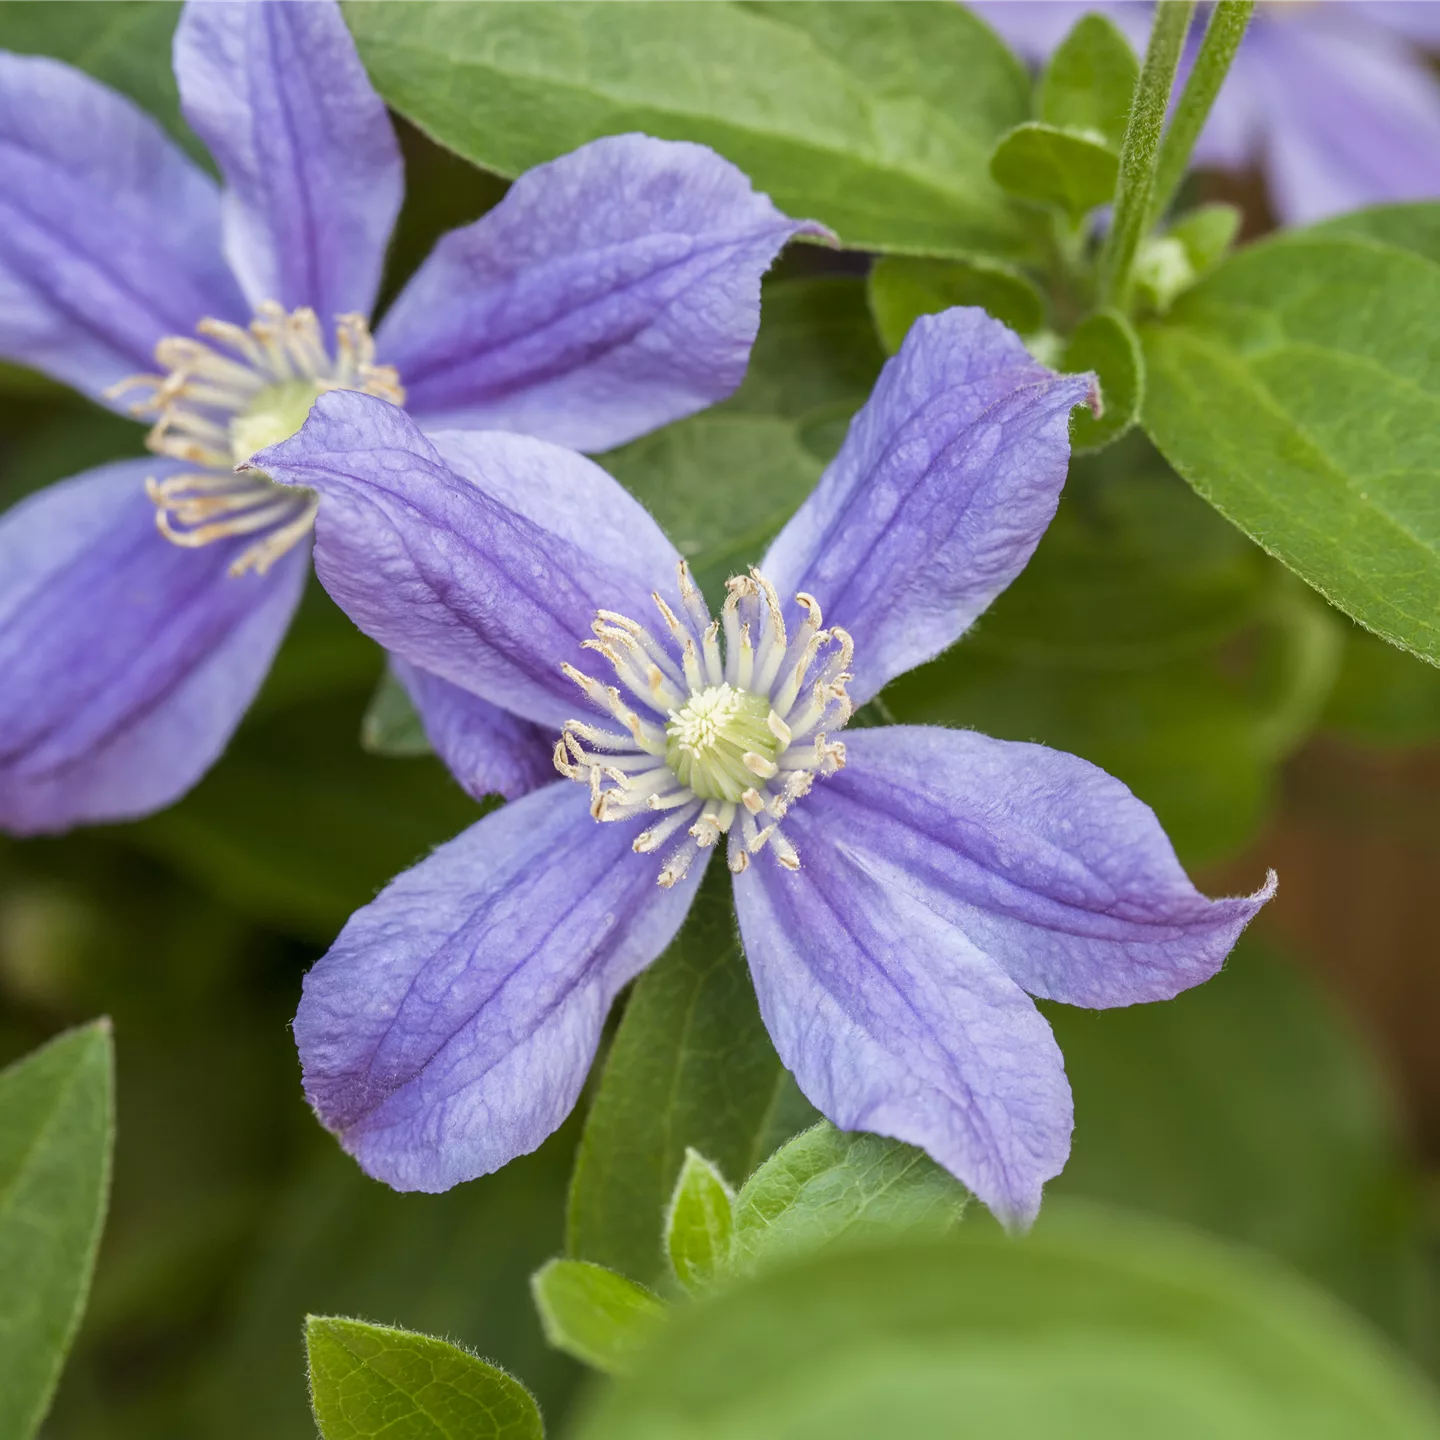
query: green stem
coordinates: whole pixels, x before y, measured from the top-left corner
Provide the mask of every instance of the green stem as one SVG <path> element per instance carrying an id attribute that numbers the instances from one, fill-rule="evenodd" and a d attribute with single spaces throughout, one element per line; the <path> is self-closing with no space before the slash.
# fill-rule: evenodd
<path id="1" fill-rule="evenodd" d="M 1211 15 L 1197 58 L 1166 132 L 1156 167 L 1154 186 L 1148 218 L 1152 224 L 1165 212 L 1182 180 L 1194 146 L 1225 79 L 1253 12 L 1255 0 L 1220 0 Z"/>
<path id="2" fill-rule="evenodd" d="M 1160 0 L 1134 96 L 1122 146 L 1112 222 L 1099 265 L 1099 304 L 1125 309 L 1131 269 L 1150 214 L 1156 161 L 1173 82 L 1196 0 Z"/>

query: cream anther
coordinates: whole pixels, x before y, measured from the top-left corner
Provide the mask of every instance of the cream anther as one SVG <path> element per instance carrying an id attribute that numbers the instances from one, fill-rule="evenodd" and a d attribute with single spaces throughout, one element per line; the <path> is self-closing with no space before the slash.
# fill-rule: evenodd
<path id="1" fill-rule="evenodd" d="M 288 313 L 278 303 L 262 302 L 249 328 L 210 318 L 200 321 L 196 337 L 168 336 L 157 344 L 155 354 L 163 373 L 132 376 L 110 389 L 112 398 L 133 390 L 148 391 L 130 407 L 134 415 L 155 419 L 146 441 L 152 451 L 203 468 L 198 471 L 146 482 L 161 533 L 178 546 L 197 547 L 245 534 L 260 537 L 231 563 L 231 573 L 263 572 L 310 533 L 319 503 L 312 494 L 276 485 L 262 471 L 233 472 L 254 453 L 293 435 L 304 423 L 315 400 L 326 391 L 351 388 L 401 405 L 405 397 L 394 367 L 375 364 L 374 343 L 363 315 L 339 316 L 333 357 L 326 349 L 316 315 L 306 307 Z"/>

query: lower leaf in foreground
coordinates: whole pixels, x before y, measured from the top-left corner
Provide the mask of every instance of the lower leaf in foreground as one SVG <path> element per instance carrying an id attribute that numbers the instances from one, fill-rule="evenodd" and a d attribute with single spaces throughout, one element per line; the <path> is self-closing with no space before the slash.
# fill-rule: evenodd
<path id="1" fill-rule="evenodd" d="M 891 1434 L 914 1440 L 951 1440 L 965 1416 L 976 1435 L 1150 1437 L 1183 1435 L 1186 1440 L 1429 1440 L 1440 1434 L 1440 1409 L 1425 1383 L 1332 1301 L 1276 1267 L 1179 1230 L 1093 1214 L 1049 1222 L 1022 1242 L 976 1226 L 941 1240 L 912 1239 L 885 1247 L 831 1252 L 779 1269 L 682 1312 L 638 1360 L 635 1376 L 603 1393 L 575 1431 L 580 1440 L 853 1440 Z"/>

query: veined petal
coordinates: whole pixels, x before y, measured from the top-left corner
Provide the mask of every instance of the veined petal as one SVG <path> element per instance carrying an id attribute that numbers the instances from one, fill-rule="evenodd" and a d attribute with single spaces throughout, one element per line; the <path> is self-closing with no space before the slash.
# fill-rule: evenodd
<path id="1" fill-rule="evenodd" d="M 711 404 L 731 393 L 743 377 L 759 322 L 760 277 L 791 235 L 821 228 L 784 217 L 737 168 L 702 145 L 624 135 L 602 138 L 520 176 L 501 203 L 477 222 L 444 237 L 388 313 L 379 335 L 381 352 L 404 376 L 410 409 L 430 428 L 510 429 L 585 450 L 604 450 Z"/>
<path id="2" fill-rule="evenodd" d="M 615 992 L 663 950 L 688 911 L 703 864 L 670 891 L 656 885 L 654 859 L 631 852 L 636 824 L 595 825 L 583 789 L 558 781 L 484 818 L 394 882 L 349 921 L 330 951 L 307 975 L 295 1027 L 308 1097 L 322 1120 L 367 1172 L 401 1190 L 439 1191 L 492 1171 L 540 1144 L 570 1113 L 585 1078 Z"/>
<path id="3" fill-rule="evenodd" d="M 980 310 L 966 308 L 920 318 L 889 363 L 816 489 L 780 533 L 760 567 L 781 595 L 809 592 L 820 601 L 826 623 L 848 629 L 856 644 L 851 696 L 861 704 L 892 678 L 946 649 L 1021 571 L 1054 514 L 1069 461 L 1068 416 L 1093 390 L 1093 377 L 1056 375 L 1034 360 L 1015 334 Z"/>
<path id="4" fill-rule="evenodd" d="M 392 656 L 390 666 L 420 715 L 429 743 L 465 790 L 477 799 L 496 794 L 513 800 L 555 779 L 552 736 L 533 724 L 425 670 Z"/>
<path id="5" fill-rule="evenodd" d="M 1038 1211 L 1043 1184 L 1065 1165 L 1073 1119 L 1070 1091 L 1055 1038 L 1027 995 L 956 927 L 870 869 L 870 855 L 850 846 L 832 825 L 819 823 L 822 786 L 786 819 L 786 831 L 803 858 L 797 873 L 768 863 L 752 863 L 734 882 L 739 925 L 763 1017 L 782 1060 L 813 1104 L 840 1128 L 867 1130 L 918 1145 L 963 1181 L 1007 1224 L 1026 1225 Z"/>
<path id="6" fill-rule="evenodd" d="M 128 375 L 152 369 L 155 344 L 166 334 L 189 334 L 203 315 L 242 320 L 248 312 L 221 255 L 218 193 L 213 183 L 176 148 L 154 121 L 123 97 L 77 70 L 51 58 L 0 53 L 0 357 L 37 368 L 101 401 L 107 388 Z"/>
<path id="7" fill-rule="evenodd" d="M 226 573 L 247 537 L 195 549 L 181 549 L 159 535 L 143 479 L 178 469 L 172 463 L 133 459 L 99 468 L 32 496 L 0 519 L 0 821 L 0 826 L 16 833 L 56 832 L 81 823 L 132 818 L 165 806 L 189 789 L 218 757 L 264 678 L 300 596 L 307 568 L 303 546 L 285 556 L 265 575 Z"/>
<path id="8" fill-rule="evenodd" d="M 1257 42 L 1251 59 L 1264 64 L 1267 135 L 1266 170 L 1277 212 L 1287 223 L 1300 224 L 1376 203 L 1432 198 L 1440 192 L 1440 86 L 1422 60 L 1396 39 L 1354 17 L 1336 17 L 1349 23 L 1326 24 L 1323 17 L 1310 23 L 1271 21 L 1246 40 Z"/>
<path id="9" fill-rule="evenodd" d="M 807 821 L 839 836 L 872 876 L 909 895 L 962 932 L 969 942 L 1032 995 L 1095 1009 L 1167 999 L 1214 976 L 1245 926 L 1274 892 L 1274 876 L 1253 896 L 1210 900 L 1192 886 L 1154 814 L 1120 782 L 1084 760 L 1040 745 L 998 741 L 973 732 L 894 725 L 846 732 L 847 765 L 806 800 Z"/>
<path id="10" fill-rule="evenodd" d="M 676 603 L 676 552 L 645 510 L 598 466 L 569 450 L 527 437 L 496 432 L 422 434 L 404 410 L 353 391 L 323 395 L 298 435 L 253 457 L 255 464 L 280 481 L 310 487 L 323 497 L 317 523 L 316 562 L 321 581 L 359 627 L 394 654 L 525 718 L 557 729 L 576 712 L 579 693 L 559 667 L 580 661 L 597 608 L 649 614 L 654 589 Z"/>
<path id="11" fill-rule="evenodd" d="M 384 105 L 371 86 L 335 0 L 309 0 L 305 3 L 219 3 L 207 0 L 187 5 L 176 34 L 175 65 L 185 115 L 217 160 L 227 183 L 224 205 L 225 250 L 251 304 L 276 299 L 288 309 L 310 305 L 327 327 L 336 314 L 370 312 L 378 287 L 385 250 L 403 195 L 403 163 Z"/>

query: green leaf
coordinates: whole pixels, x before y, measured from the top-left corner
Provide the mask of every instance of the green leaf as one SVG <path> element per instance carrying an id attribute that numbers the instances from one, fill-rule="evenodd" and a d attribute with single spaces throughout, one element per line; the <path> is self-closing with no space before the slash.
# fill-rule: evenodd
<path id="1" fill-rule="evenodd" d="M 113 1135 L 113 1051 L 109 1023 L 103 1020 L 64 1035 L 0 1073 L 0 1337 L 0 1436 L 30 1440 L 44 1419 L 85 1306 L 106 1211 Z"/>
<path id="2" fill-rule="evenodd" d="M 701 1293 L 725 1274 L 729 1267 L 732 1244 L 734 1195 L 717 1168 L 692 1148 L 688 1148 L 665 1221 L 665 1246 L 673 1275 L 690 1293 Z"/>
<path id="3" fill-rule="evenodd" d="M 1380 242 L 1440 263 L 1440 203 L 1426 202 L 1380 206 L 1345 214 L 1311 227 L 1306 233 L 1313 236 L 1346 237 Z"/>
<path id="4" fill-rule="evenodd" d="M 611 1269 L 584 1261 L 555 1258 L 537 1271 L 532 1281 L 533 1296 L 547 1338 L 553 1346 L 608 1374 L 629 1374 L 635 1353 L 644 1347 L 668 1316 L 668 1308 L 653 1293 Z"/>
<path id="5" fill-rule="evenodd" d="M 789 215 L 820 219 L 851 247 L 957 255 L 977 250 L 1015 255 L 1029 251 L 1026 227 L 989 180 L 985 164 L 996 139 L 1028 112 L 1028 82 L 1021 66 L 981 22 L 950 0 L 896 6 L 884 3 L 755 4 L 605 3 L 451 5 L 407 2 L 347 4 L 346 17 L 376 86 L 390 104 L 442 143 L 483 167 L 511 177 L 600 136 L 633 131 L 708 144 L 738 166 Z"/>
<path id="6" fill-rule="evenodd" d="M 1098 417 L 1082 407 L 1074 412 L 1071 423 L 1072 451 L 1081 454 L 1108 447 L 1135 424 L 1143 402 L 1145 371 L 1139 340 L 1128 321 L 1116 311 L 1102 311 L 1084 320 L 1069 337 L 1060 367 L 1070 373 L 1093 371 L 1099 377 L 1102 409 Z"/>
<path id="7" fill-rule="evenodd" d="M 567 1228 L 569 1254 L 602 1263 L 648 1283 L 662 1274 L 661 1225 L 688 1146 L 711 1158 L 724 1174 L 747 1175 L 779 1144 L 816 1118 L 778 1059 L 762 1023 L 735 927 L 728 870 L 712 865 L 678 938 L 640 979 L 632 993 L 603 1070 L 575 1163 Z"/>
<path id="8" fill-rule="evenodd" d="M 401 758 L 430 754 L 432 750 L 421 719 L 404 687 L 388 665 L 371 698 L 361 724 L 360 743 L 367 752 L 382 756 Z"/>
<path id="9" fill-rule="evenodd" d="M 942 1234 L 959 1222 L 970 1196 L 956 1180 L 916 1147 L 869 1134 L 843 1132 L 823 1121 L 785 1144 L 748 1179 L 739 1196 L 735 1208 L 734 1267 L 738 1273 L 752 1272 L 780 1260 L 834 1244 L 871 1241 L 903 1232 Z"/>
<path id="10" fill-rule="evenodd" d="M 1147 324 L 1142 334 L 1148 372 L 1143 423 L 1165 456 L 1207 500 L 1340 608 L 1394 644 L 1440 664 L 1440 454 L 1432 441 L 1440 429 L 1440 358 L 1433 339 L 1440 330 L 1440 263 L 1381 242 L 1301 231 L 1289 233 L 1237 253 L 1179 301 L 1164 323 Z"/>
<path id="11" fill-rule="evenodd" d="M 1124 137 L 1133 92 L 1139 75 L 1139 63 L 1128 41 L 1111 20 L 1100 14 L 1083 15 L 1052 55 L 1039 85 L 1038 118 L 1050 125 L 1094 135 L 1118 153 Z"/>
<path id="12" fill-rule="evenodd" d="M 544 1430 L 536 1403 L 522 1384 L 504 1372 L 442 1339 L 349 1319 L 308 1316 L 305 1331 L 313 1409 L 323 1440 L 498 1440 L 541 1440 Z"/>
<path id="13" fill-rule="evenodd" d="M 1200 206 L 1177 219 L 1167 230 L 1168 236 L 1179 241 L 1194 272 L 1198 276 L 1208 272 L 1225 256 L 1239 232 L 1243 218 L 1242 212 L 1234 205 L 1213 203 Z"/>
<path id="14" fill-rule="evenodd" d="M 962 1227 L 949 1238 L 827 1254 L 771 1272 L 681 1313 L 645 1354 L 637 1377 L 600 1395 L 578 1430 L 579 1440 L 854 1440 L 886 1434 L 928 1440 L 960 1434 L 1149 1440 L 1160 1435 L 1206 1440 L 1433 1440 L 1440 1430 L 1435 1394 L 1403 1361 L 1325 1297 L 1264 1260 L 1165 1226 L 1094 1215 L 1044 1219 L 1030 1238 L 1012 1241 L 990 1227 Z"/>
<path id="15" fill-rule="evenodd" d="M 868 282 L 870 305 L 881 340 L 889 354 L 898 351 L 913 322 L 921 315 L 936 313 L 955 306 L 977 306 L 1024 336 L 1041 328 L 1045 319 L 1044 300 L 1031 282 L 1011 267 L 978 258 L 965 261 L 947 261 L 884 255 L 871 266 Z"/>
<path id="16" fill-rule="evenodd" d="M 530 1391 L 503 1371 L 443 1340 L 382 1326 L 312 1314 L 305 1319 L 305 1351 L 310 1358 L 310 1397 L 323 1440 L 450 1440 L 541 1440 L 545 1430 Z"/>
<path id="17" fill-rule="evenodd" d="M 208 156 L 182 117 L 171 61 L 171 40 L 182 8 L 177 0 L 72 0 L 64 5 L 13 3 L 0 5 L 0 48 L 23 53 L 41 53 L 63 60 L 130 97 L 160 122 L 195 157 L 208 165 Z"/>
<path id="18" fill-rule="evenodd" d="M 1036 122 L 1027 122 L 1011 130 L 999 142 L 990 160 L 991 176 L 1008 192 L 1024 200 L 1063 207 L 1076 223 L 1090 210 L 1109 201 L 1114 193 L 1120 157 L 1112 148 L 1082 133 Z"/>
<path id="19" fill-rule="evenodd" d="M 1100 1012 L 1046 1005 L 1076 1098 L 1076 1133 L 1066 1170 L 1047 1189 L 1045 1202 L 1081 1198 L 1141 1209 L 1269 1250 L 1397 1332 L 1404 1331 L 1414 1260 L 1407 1246 L 1405 1160 L 1395 1104 L 1353 1024 L 1300 966 L 1286 962 L 1246 936 L 1215 978 L 1167 1003 Z M 1245 867 L 1243 884 L 1259 878 L 1259 865 Z"/>

